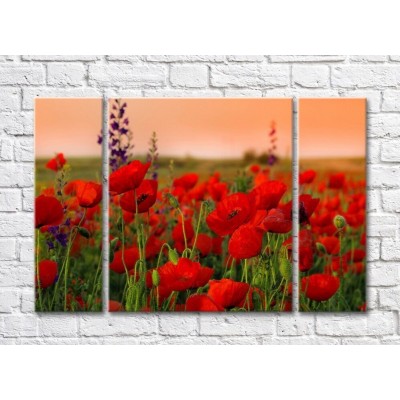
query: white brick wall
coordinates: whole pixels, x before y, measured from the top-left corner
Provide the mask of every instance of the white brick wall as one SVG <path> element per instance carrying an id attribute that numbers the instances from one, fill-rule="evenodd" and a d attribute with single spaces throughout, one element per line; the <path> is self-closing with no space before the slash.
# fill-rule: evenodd
<path id="1" fill-rule="evenodd" d="M 400 343 L 399 319 L 400 297 L 400 134 L 400 56 L 341 56 L 32 56 L 0 57 L 0 343 L 43 343 L 62 344 L 93 343 L 276 344 L 383 344 Z M 33 184 L 33 100 L 35 96 L 52 97 L 97 97 L 104 94 L 110 96 L 181 97 L 333 97 L 368 97 L 369 195 L 368 301 L 370 311 L 364 315 L 348 314 L 261 314 L 209 315 L 205 314 L 151 315 L 35 314 L 33 291 L 33 228 L 32 224 Z"/>

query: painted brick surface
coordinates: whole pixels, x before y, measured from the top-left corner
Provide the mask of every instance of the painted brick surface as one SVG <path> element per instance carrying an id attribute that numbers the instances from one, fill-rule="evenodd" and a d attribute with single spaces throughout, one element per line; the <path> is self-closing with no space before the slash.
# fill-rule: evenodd
<path id="1" fill-rule="evenodd" d="M 345 56 L 341 55 L 307 56 L 202 55 L 198 56 L 2 56 L 0 67 L 0 344 L 156 344 L 400 344 L 399 318 L 400 302 L 400 101 L 400 56 Z M 33 259 L 33 113 L 35 97 L 98 97 L 104 96 L 162 97 L 313 97 L 366 97 L 368 101 L 368 223 L 368 312 L 362 315 L 352 314 L 262 314 L 212 315 L 208 314 L 158 315 L 63 314 L 41 315 L 34 313 Z"/>

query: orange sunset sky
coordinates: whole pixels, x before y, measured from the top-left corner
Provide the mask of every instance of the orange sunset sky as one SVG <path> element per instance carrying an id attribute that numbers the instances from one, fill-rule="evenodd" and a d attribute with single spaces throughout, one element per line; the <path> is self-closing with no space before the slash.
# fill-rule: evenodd
<path id="1" fill-rule="evenodd" d="M 254 150 L 259 153 L 266 151 L 268 146 L 268 134 L 272 120 L 276 123 L 278 136 L 277 153 L 282 156 L 291 156 L 292 103 L 290 99 L 153 99 L 140 98 L 125 100 L 128 104 L 127 113 L 134 136 L 135 153 L 141 155 L 147 152 L 149 140 L 153 131 L 157 132 L 160 156 L 188 156 L 206 158 L 232 158 L 241 157 L 246 150 Z M 66 157 L 81 156 L 100 156 L 100 147 L 97 143 L 97 136 L 101 128 L 101 100 L 93 99 L 38 99 L 35 107 L 36 157 L 49 157 L 62 150 Z"/>
<path id="2" fill-rule="evenodd" d="M 266 151 L 268 144 L 268 133 L 271 122 L 275 120 L 277 131 L 277 154 L 284 157 L 291 155 L 292 107 L 292 99 L 154 99 L 139 98 L 127 100 L 127 113 L 134 136 L 135 154 L 146 154 L 149 139 L 153 131 L 157 131 L 159 152 L 161 156 L 189 156 L 205 158 L 230 158 L 241 157 L 246 150 L 255 150 L 259 153 Z M 365 156 L 366 136 L 366 99 L 341 99 L 300 99 L 299 104 L 299 158 L 348 157 Z M 35 140 L 37 157 L 50 157 L 59 152 L 64 152 L 66 157 L 83 156 L 101 156 L 101 147 L 97 143 L 97 137 L 101 129 L 101 99 L 56 99 L 36 99 L 35 110 Z"/>
<path id="3" fill-rule="evenodd" d="M 300 99 L 299 104 L 299 158 L 312 158 L 366 157 L 366 99 L 341 99 Z"/>

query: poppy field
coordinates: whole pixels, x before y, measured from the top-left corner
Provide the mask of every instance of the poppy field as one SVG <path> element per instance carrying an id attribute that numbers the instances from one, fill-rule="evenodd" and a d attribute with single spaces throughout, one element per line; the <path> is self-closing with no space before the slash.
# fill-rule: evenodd
<path id="1" fill-rule="evenodd" d="M 52 158 L 35 157 L 35 263 L 36 311 L 102 311 L 102 254 L 101 243 L 102 239 L 101 208 L 102 195 L 101 172 L 101 161 L 99 157 L 71 158 L 63 152 L 56 152 Z M 45 138 L 45 129 L 41 127 L 46 125 L 47 119 L 39 120 L 42 125 L 36 127 L 36 150 L 40 152 L 41 139 Z M 60 151 L 67 145 L 68 137 L 60 136 L 53 141 Z M 98 152 L 97 135 L 94 133 L 92 138 Z M 62 100 L 58 100 L 60 113 L 64 110 Z M 42 101 L 36 108 L 45 108 L 46 104 Z"/>
<path id="2" fill-rule="evenodd" d="M 300 311 L 366 311 L 366 201 L 365 148 L 365 100 L 337 100 L 307 100 L 301 99 L 300 106 L 299 152 L 300 156 L 299 194 L 299 305 Z M 313 146 L 318 146 L 318 140 L 326 147 L 326 158 L 306 158 L 313 155 Z M 317 107 L 320 111 L 328 114 L 329 118 L 317 120 L 314 113 Z M 350 123 L 352 136 L 346 132 Z M 340 139 L 340 131 L 345 132 Z M 355 121 L 350 120 L 350 114 Z M 355 156 L 348 158 L 347 154 Z"/>
<path id="3" fill-rule="evenodd" d="M 110 311 L 144 312 L 159 311 L 291 311 L 290 291 L 292 267 L 289 251 L 292 231 L 291 172 L 290 160 L 280 159 L 274 154 L 279 134 L 274 125 L 265 127 L 265 158 L 261 164 L 248 155 L 242 159 L 221 161 L 176 157 L 169 159 L 163 155 L 155 132 L 148 136 L 147 155 L 140 157 L 141 149 L 136 150 L 131 121 L 127 116 L 128 104 L 122 100 L 110 101 L 109 133 L 110 168 L 109 183 L 110 202 L 109 213 L 110 253 Z M 290 117 L 290 102 L 287 113 Z"/>
<path id="4" fill-rule="evenodd" d="M 101 133 L 101 101 L 93 99 L 39 99 L 36 104 L 35 208 L 35 279 L 37 311 L 102 311 L 102 200 L 102 146 L 108 146 L 108 216 L 109 312 L 207 312 L 292 311 L 293 284 L 292 279 L 294 257 L 298 255 L 299 281 L 299 310 L 303 312 L 366 311 L 366 232 L 365 101 L 361 99 L 300 99 L 299 104 L 299 196 L 296 205 L 292 200 L 292 103 L 290 99 L 111 99 L 108 104 L 108 131 Z M 293 227 L 298 225 L 298 241 L 292 240 Z"/>

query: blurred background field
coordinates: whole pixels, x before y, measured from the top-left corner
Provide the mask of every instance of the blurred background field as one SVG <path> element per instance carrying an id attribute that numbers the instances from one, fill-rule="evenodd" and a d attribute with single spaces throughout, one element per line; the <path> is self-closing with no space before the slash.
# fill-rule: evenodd
<path id="1" fill-rule="evenodd" d="M 72 158 L 68 157 L 66 162 L 70 165 L 69 178 L 70 180 L 77 179 L 89 180 L 99 182 L 101 182 L 102 170 L 102 161 L 100 157 Z M 35 160 L 35 178 L 36 186 L 35 184 L 36 196 L 40 193 L 41 189 L 48 187 L 52 187 L 54 183 L 55 172 L 45 167 L 49 159 L 47 158 L 40 158 Z"/>

